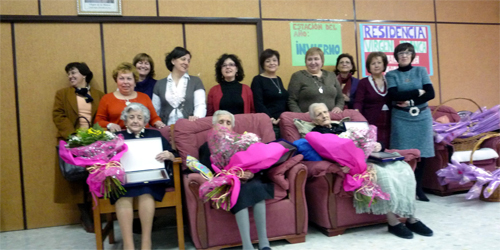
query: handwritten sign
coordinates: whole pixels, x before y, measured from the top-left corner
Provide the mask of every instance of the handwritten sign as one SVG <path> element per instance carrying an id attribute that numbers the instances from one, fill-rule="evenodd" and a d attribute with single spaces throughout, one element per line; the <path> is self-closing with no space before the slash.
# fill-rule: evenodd
<path id="1" fill-rule="evenodd" d="M 396 46 L 402 43 L 410 43 L 414 46 L 416 54 L 415 58 L 412 63 L 412 65 L 425 67 L 427 70 L 429 75 L 433 75 L 432 58 L 431 33 L 429 25 L 416 25 L 394 24 L 389 25 L 385 24 L 360 24 L 361 51 L 362 67 L 363 77 L 367 77 L 368 73 L 364 63 L 368 55 L 372 52 L 384 52 L 388 58 L 388 62 L 387 72 L 398 68 L 398 64 L 393 53 Z"/>
<path id="2" fill-rule="evenodd" d="M 291 43 L 292 55 L 292 66 L 305 66 L 305 55 L 308 49 L 312 47 L 319 47 L 323 51 L 325 60 L 324 65 L 330 66 L 335 65 L 337 58 L 342 52 L 341 25 L 337 23 L 304 23 L 290 22 Z"/>

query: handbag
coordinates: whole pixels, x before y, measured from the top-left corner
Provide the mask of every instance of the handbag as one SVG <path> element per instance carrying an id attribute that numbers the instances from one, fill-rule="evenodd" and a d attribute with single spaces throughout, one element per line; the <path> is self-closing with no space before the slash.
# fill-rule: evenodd
<path id="1" fill-rule="evenodd" d="M 56 149 L 59 160 L 59 167 L 62 175 L 67 181 L 74 182 L 79 181 L 86 180 L 89 174 L 85 167 L 78 166 L 67 163 L 60 157 L 59 152 L 59 146 L 56 146 Z M 86 120 L 89 125 L 89 129 L 90 127 L 90 121 L 86 118 L 81 116 L 77 118 L 77 123 L 81 117 L 82 118 Z"/>

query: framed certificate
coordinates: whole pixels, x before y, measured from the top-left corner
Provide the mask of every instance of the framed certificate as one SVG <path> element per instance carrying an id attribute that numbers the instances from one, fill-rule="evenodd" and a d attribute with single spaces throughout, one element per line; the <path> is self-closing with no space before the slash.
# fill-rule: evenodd
<path id="1" fill-rule="evenodd" d="M 96 16 L 109 15 L 122 16 L 121 0 L 77 0 L 77 7 L 78 15 L 92 15 Z"/>

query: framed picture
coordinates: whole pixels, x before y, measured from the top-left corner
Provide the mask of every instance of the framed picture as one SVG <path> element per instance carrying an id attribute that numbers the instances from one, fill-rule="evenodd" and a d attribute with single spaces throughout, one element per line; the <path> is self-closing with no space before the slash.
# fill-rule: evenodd
<path id="1" fill-rule="evenodd" d="M 122 16 L 121 0 L 77 0 L 77 7 L 78 15 L 92 15 L 96 16 L 109 15 Z"/>

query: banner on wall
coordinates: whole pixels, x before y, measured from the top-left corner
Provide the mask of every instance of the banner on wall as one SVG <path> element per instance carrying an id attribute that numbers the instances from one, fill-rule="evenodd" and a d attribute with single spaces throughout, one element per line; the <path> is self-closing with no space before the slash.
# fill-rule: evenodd
<path id="1" fill-rule="evenodd" d="M 366 59 L 371 52 L 384 52 L 388 58 L 388 63 L 387 72 L 398 68 L 398 64 L 394 56 L 394 48 L 401 43 L 409 42 L 415 47 L 416 56 L 411 65 L 425 67 L 427 70 L 429 75 L 433 75 L 432 58 L 431 33 L 429 25 L 384 24 L 360 24 L 361 52 L 361 61 L 363 76 L 365 78 L 368 74 L 365 64 Z"/>
<path id="2" fill-rule="evenodd" d="M 320 47 L 324 53 L 325 60 L 324 65 L 329 66 L 335 65 L 337 58 L 342 52 L 341 25 L 337 23 L 316 23 L 290 22 L 291 45 L 292 55 L 292 66 L 305 66 L 305 55 L 308 49 L 312 47 Z"/>

